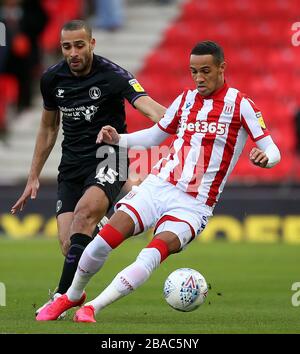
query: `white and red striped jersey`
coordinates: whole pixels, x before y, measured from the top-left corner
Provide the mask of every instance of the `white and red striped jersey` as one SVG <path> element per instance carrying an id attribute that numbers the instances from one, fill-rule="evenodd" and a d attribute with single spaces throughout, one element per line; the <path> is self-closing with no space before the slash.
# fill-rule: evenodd
<path id="1" fill-rule="evenodd" d="M 195 90 L 188 90 L 184 92 L 174 101 L 158 124 L 159 128 L 170 134 L 176 134 L 172 143 L 169 155 L 158 162 L 153 168 L 151 173 L 171 183 L 185 192 L 202 201 L 209 206 L 214 206 L 220 195 L 227 179 L 238 160 L 249 134 L 253 141 L 257 141 L 269 134 L 265 126 L 261 113 L 250 99 L 236 89 L 230 87 L 226 84 L 210 96 L 204 98 Z"/>

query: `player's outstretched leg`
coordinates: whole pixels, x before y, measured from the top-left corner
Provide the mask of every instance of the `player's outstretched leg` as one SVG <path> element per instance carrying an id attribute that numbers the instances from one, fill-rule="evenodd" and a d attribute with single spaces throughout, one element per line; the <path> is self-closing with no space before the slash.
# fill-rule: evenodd
<path id="1" fill-rule="evenodd" d="M 125 238 L 120 232 L 107 223 L 90 244 L 85 249 L 79 261 L 78 267 L 71 286 L 65 294 L 49 304 L 40 312 L 36 318 L 38 321 L 55 320 L 64 312 L 70 308 L 78 306 L 82 304 L 85 298 L 84 288 L 94 274 L 98 272 L 103 265 L 110 252 L 120 244 Z"/>
<path id="2" fill-rule="evenodd" d="M 106 224 L 103 228 L 90 244 L 86 248 L 79 262 L 78 267 L 73 280 L 72 284 L 68 290 L 66 294 L 70 300 L 75 301 L 79 299 L 82 294 L 85 287 L 93 275 L 97 273 L 101 269 L 105 262 L 110 252 L 124 241 L 125 238 L 122 233 L 117 230 L 109 224 Z"/>
<path id="3" fill-rule="evenodd" d="M 127 295 L 144 283 L 148 279 L 152 273 L 169 254 L 169 247 L 167 242 L 161 239 L 153 239 L 147 247 L 140 252 L 135 262 L 130 265 L 119 273 L 117 275 L 106 289 L 97 297 L 78 310 L 74 317 L 74 322 L 96 322 L 95 315 L 102 309 L 122 297 Z"/>

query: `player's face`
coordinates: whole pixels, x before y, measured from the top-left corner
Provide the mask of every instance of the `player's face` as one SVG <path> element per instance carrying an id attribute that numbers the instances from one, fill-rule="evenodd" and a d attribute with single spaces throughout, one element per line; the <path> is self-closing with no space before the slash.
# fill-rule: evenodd
<path id="1" fill-rule="evenodd" d="M 190 66 L 191 74 L 200 95 L 205 97 L 210 95 L 224 84 L 224 78 L 225 62 L 219 64 L 215 63 L 213 55 L 191 55 L 190 60 Z"/>
<path id="2" fill-rule="evenodd" d="M 95 44 L 95 40 L 89 37 L 88 33 L 83 28 L 78 30 L 66 31 L 62 31 L 61 36 L 61 43 L 62 53 L 70 68 L 70 69 L 74 75 L 79 76 L 88 74 L 91 68 L 93 57 L 93 51 Z"/>

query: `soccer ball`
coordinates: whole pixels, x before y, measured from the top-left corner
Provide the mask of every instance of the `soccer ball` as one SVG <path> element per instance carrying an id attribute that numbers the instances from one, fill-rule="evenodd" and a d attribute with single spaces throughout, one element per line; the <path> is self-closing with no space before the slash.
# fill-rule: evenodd
<path id="1" fill-rule="evenodd" d="M 171 273 L 168 277 L 165 282 L 163 291 L 165 300 L 170 306 L 176 310 L 180 311 L 189 312 L 197 309 L 200 305 L 204 303 L 206 297 L 208 292 L 208 287 L 205 279 L 202 274 L 195 270 L 190 268 L 179 268 Z"/>

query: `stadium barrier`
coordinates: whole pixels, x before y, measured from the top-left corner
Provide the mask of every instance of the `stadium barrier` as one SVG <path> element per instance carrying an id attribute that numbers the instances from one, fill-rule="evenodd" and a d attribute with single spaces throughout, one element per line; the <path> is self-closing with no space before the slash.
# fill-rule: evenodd
<path id="1" fill-rule="evenodd" d="M 210 220 L 207 227 L 198 239 L 201 242 L 209 242 L 215 240 L 226 240 L 232 242 L 258 242 L 269 243 L 282 242 L 296 244 L 300 244 L 300 188 L 290 188 L 265 186 L 241 187 L 227 186 L 214 212 L 214 216 Z M 57 238 L 57 233 L 55 213 L 56 203 L 56 187 L 52 185 L 42 186 L 36 201 L 29 200 L 23 212 L 16 215 L 9 214 L 11 207 L 22 191 L 22 187 L 0 187 L 1 198 L 0 213 L 0 237 L 8 237 L 14 239 Z"/>

